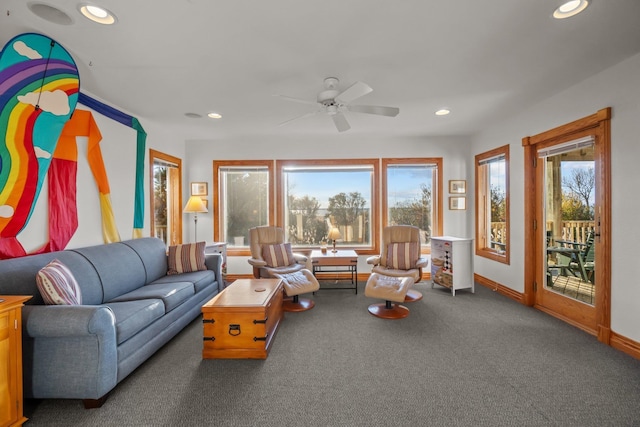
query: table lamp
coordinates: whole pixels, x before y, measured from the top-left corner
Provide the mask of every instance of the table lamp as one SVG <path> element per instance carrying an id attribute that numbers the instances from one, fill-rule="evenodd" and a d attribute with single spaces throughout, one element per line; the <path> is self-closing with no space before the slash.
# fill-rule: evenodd
<path id="1" fill-rule="evenodd" d="M 336 247 L 336 240 L 341 238 L 340 230 L 336 227 L 332 227 L 328 234 L 328 238 L 333 240 L 333 248 L 332 252 L 335 253 L 337 252 Z"/>
<path id="2" fill-rule="evenodd" d="M 204 202 L 200 196 L 191 196 L 187 202 L 183 210 L 183 213 L 194 213 L 194 232 L 195 240 L 197 243 L 197 213 L 207 213 L 208 211 L 207 207 L 205 206 Z"/>

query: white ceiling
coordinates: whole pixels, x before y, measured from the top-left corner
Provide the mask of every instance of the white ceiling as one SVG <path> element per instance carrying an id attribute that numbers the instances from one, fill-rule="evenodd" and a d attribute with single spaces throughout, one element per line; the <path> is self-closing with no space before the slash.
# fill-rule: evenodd
<path id="1" fill-rule="evenodd" d="M 80 70 L 81 90 L 138 118 L 144 126 L 146 122 L 167 124 L 180 129 L 185 139 L 221 139 L 251 135 L 280 135 L 285 136 L 328 135 L 348 138 L 353 135 L 421 136 L 474 134 L 493 121 L 505 118 L 640 51 L 640 0 L 593 0 L 584 13 L 561 21 L 550 17 L 561 0 L 339 0 L 179 0 L 167 1 L 135 0 L 92 0 L 116 14 L 118 22 L 110 27 L 90 22 L 76 11 L 81 0 L 3 0 L 0 16 L 0 47 L 19 33 L 38 32 L 53 38 L 72 54 Z M 277 125 L 296 116 L 317 110 L 315 106 L 287 101 L 274 95 L 314 100 L 325 77 L 337 76 L 344 88 L 359 80 L 367 83 L 375 90 L 354 103 L 399 107 L 401 113 L 394 118 L 346 112 L 352 130 L 339 134 L 327 115 L 303 118 L 281 127 Z M 49 22 L 29 10 L 30 3 L 45 3 L 65 12 L 74 22 L 68 26 Z M 214 110 L 224 115 L 221 120 L 185 118 L 185 113 L 205 114 Z M 453 111 L 448 117 L 436 117 L 433 113 L 444 105 Z"/>

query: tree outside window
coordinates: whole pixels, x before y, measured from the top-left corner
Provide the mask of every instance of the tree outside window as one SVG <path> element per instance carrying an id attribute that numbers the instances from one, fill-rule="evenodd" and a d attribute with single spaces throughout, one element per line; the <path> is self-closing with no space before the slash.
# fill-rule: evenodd
<path id="1" fill-rule="evenodd" d="M 441 181 L 438 175 L 441 171 L 442 165 L 442 158 L 422 158 L 418 159 L 383 159 L 383 207 L 385 215 L 384 225 L 413 225 L 420 229 L 422 245 L 427 249 L 430 245 L 432 236 L 442 235 L 441 214 Z"/>

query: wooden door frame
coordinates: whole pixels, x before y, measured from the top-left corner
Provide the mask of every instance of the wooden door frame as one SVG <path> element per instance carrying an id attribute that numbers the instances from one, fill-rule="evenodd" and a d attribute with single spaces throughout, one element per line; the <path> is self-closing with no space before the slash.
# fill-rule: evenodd
<path id="1" fill-rule="evenodd" d="M 182 176 L 181 159 L 149 148 L 149 191 L 150 203 L 149 207 L 150 217 L 150 235 L 154 236 L 155 221 L 153 205 L 154 207 L 154 166 L 155 160 L 161 160 L 176 165 L 179 170 L 177 188 L 172 187 L 177 193 L 177 202 L 179 206 L 174 210 L 170 210 L 171 220 L 176 228 L 176 233 L 178 237 L 178 243 L 182 243 L 183 235 L 183 230 L 181 210 L 182 204 Z M 167 236 L 167 240 L 170 241 L 170 236 Z"/>
<path id="2" fill-rule="evenodd" d="M 525 260 L 531 260 L 535 262 L 525 262 L 524 271 L 524 303 L 529 306 L 533 306 L 576 326 L 596 336 L 599 341 L 609 345 L 611 337 L 610 323 L 611 319 L 611 289 L 610 276 L 611 254 L 611 165 L 610 133 L 611 108 L 607 107 L 591 115 L 536 135 L 523 138 L 522 143 L 524 150 L 525 169 L 524 178 L 525 203 L 524 216 L 525 223 L 524 236 L 524 252 Z M 595 147 L 596 153 L 596 186 L 599 190 L 596 194 L 596 205 L 601 210 L 595 213 L 596 231 L 600 236 L 599 249 L 596 255 L 598 268 L 595 269 L 595 282 L 598 287 L 595 306 L 596 311 L 595 328 L 587 327 L 536 305 L 535 296 L 536 286 L 543 286 L 544 281 L 542 269 L 537 267 L 542 265 L 544 252 L 540 246 L 544 240 L 545 224 L 541 208 L 536 208 L 536 174 L 537 152 L 539 148 L 582 137 L 594 134 L 598 141 Z"/>

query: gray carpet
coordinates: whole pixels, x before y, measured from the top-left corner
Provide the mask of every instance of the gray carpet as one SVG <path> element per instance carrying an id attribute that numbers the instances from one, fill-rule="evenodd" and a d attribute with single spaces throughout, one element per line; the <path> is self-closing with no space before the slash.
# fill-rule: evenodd
<path id="1" fill-rule="evenodd" d="M 27 426 L 181 426 L 390 426 L 407 425 L 458 426 L 640 426 L 640 361 L 602 344 L 592 336 L 532 308 L 525 307 L 479 285 L 475 294 L 461 290 L 454 298 L 447 290 L 422 283 L 415 286 L 425 294 L 424 300 L 408 305 L 412 313 L 403 320 L 382 320 L 369 315 L 366 307 L 375 300 L 365 297 L 361 283 L 359 295 L 343 290 L 324 290 L 315 295 L 316 308 L 304 313 L 286 313 L 268 360 L 201 360 L 202 328 L 199 318 L 117 387 L 101 409 L 85 410 L 80 401 L 48 400 L 26 402 Z"/>

